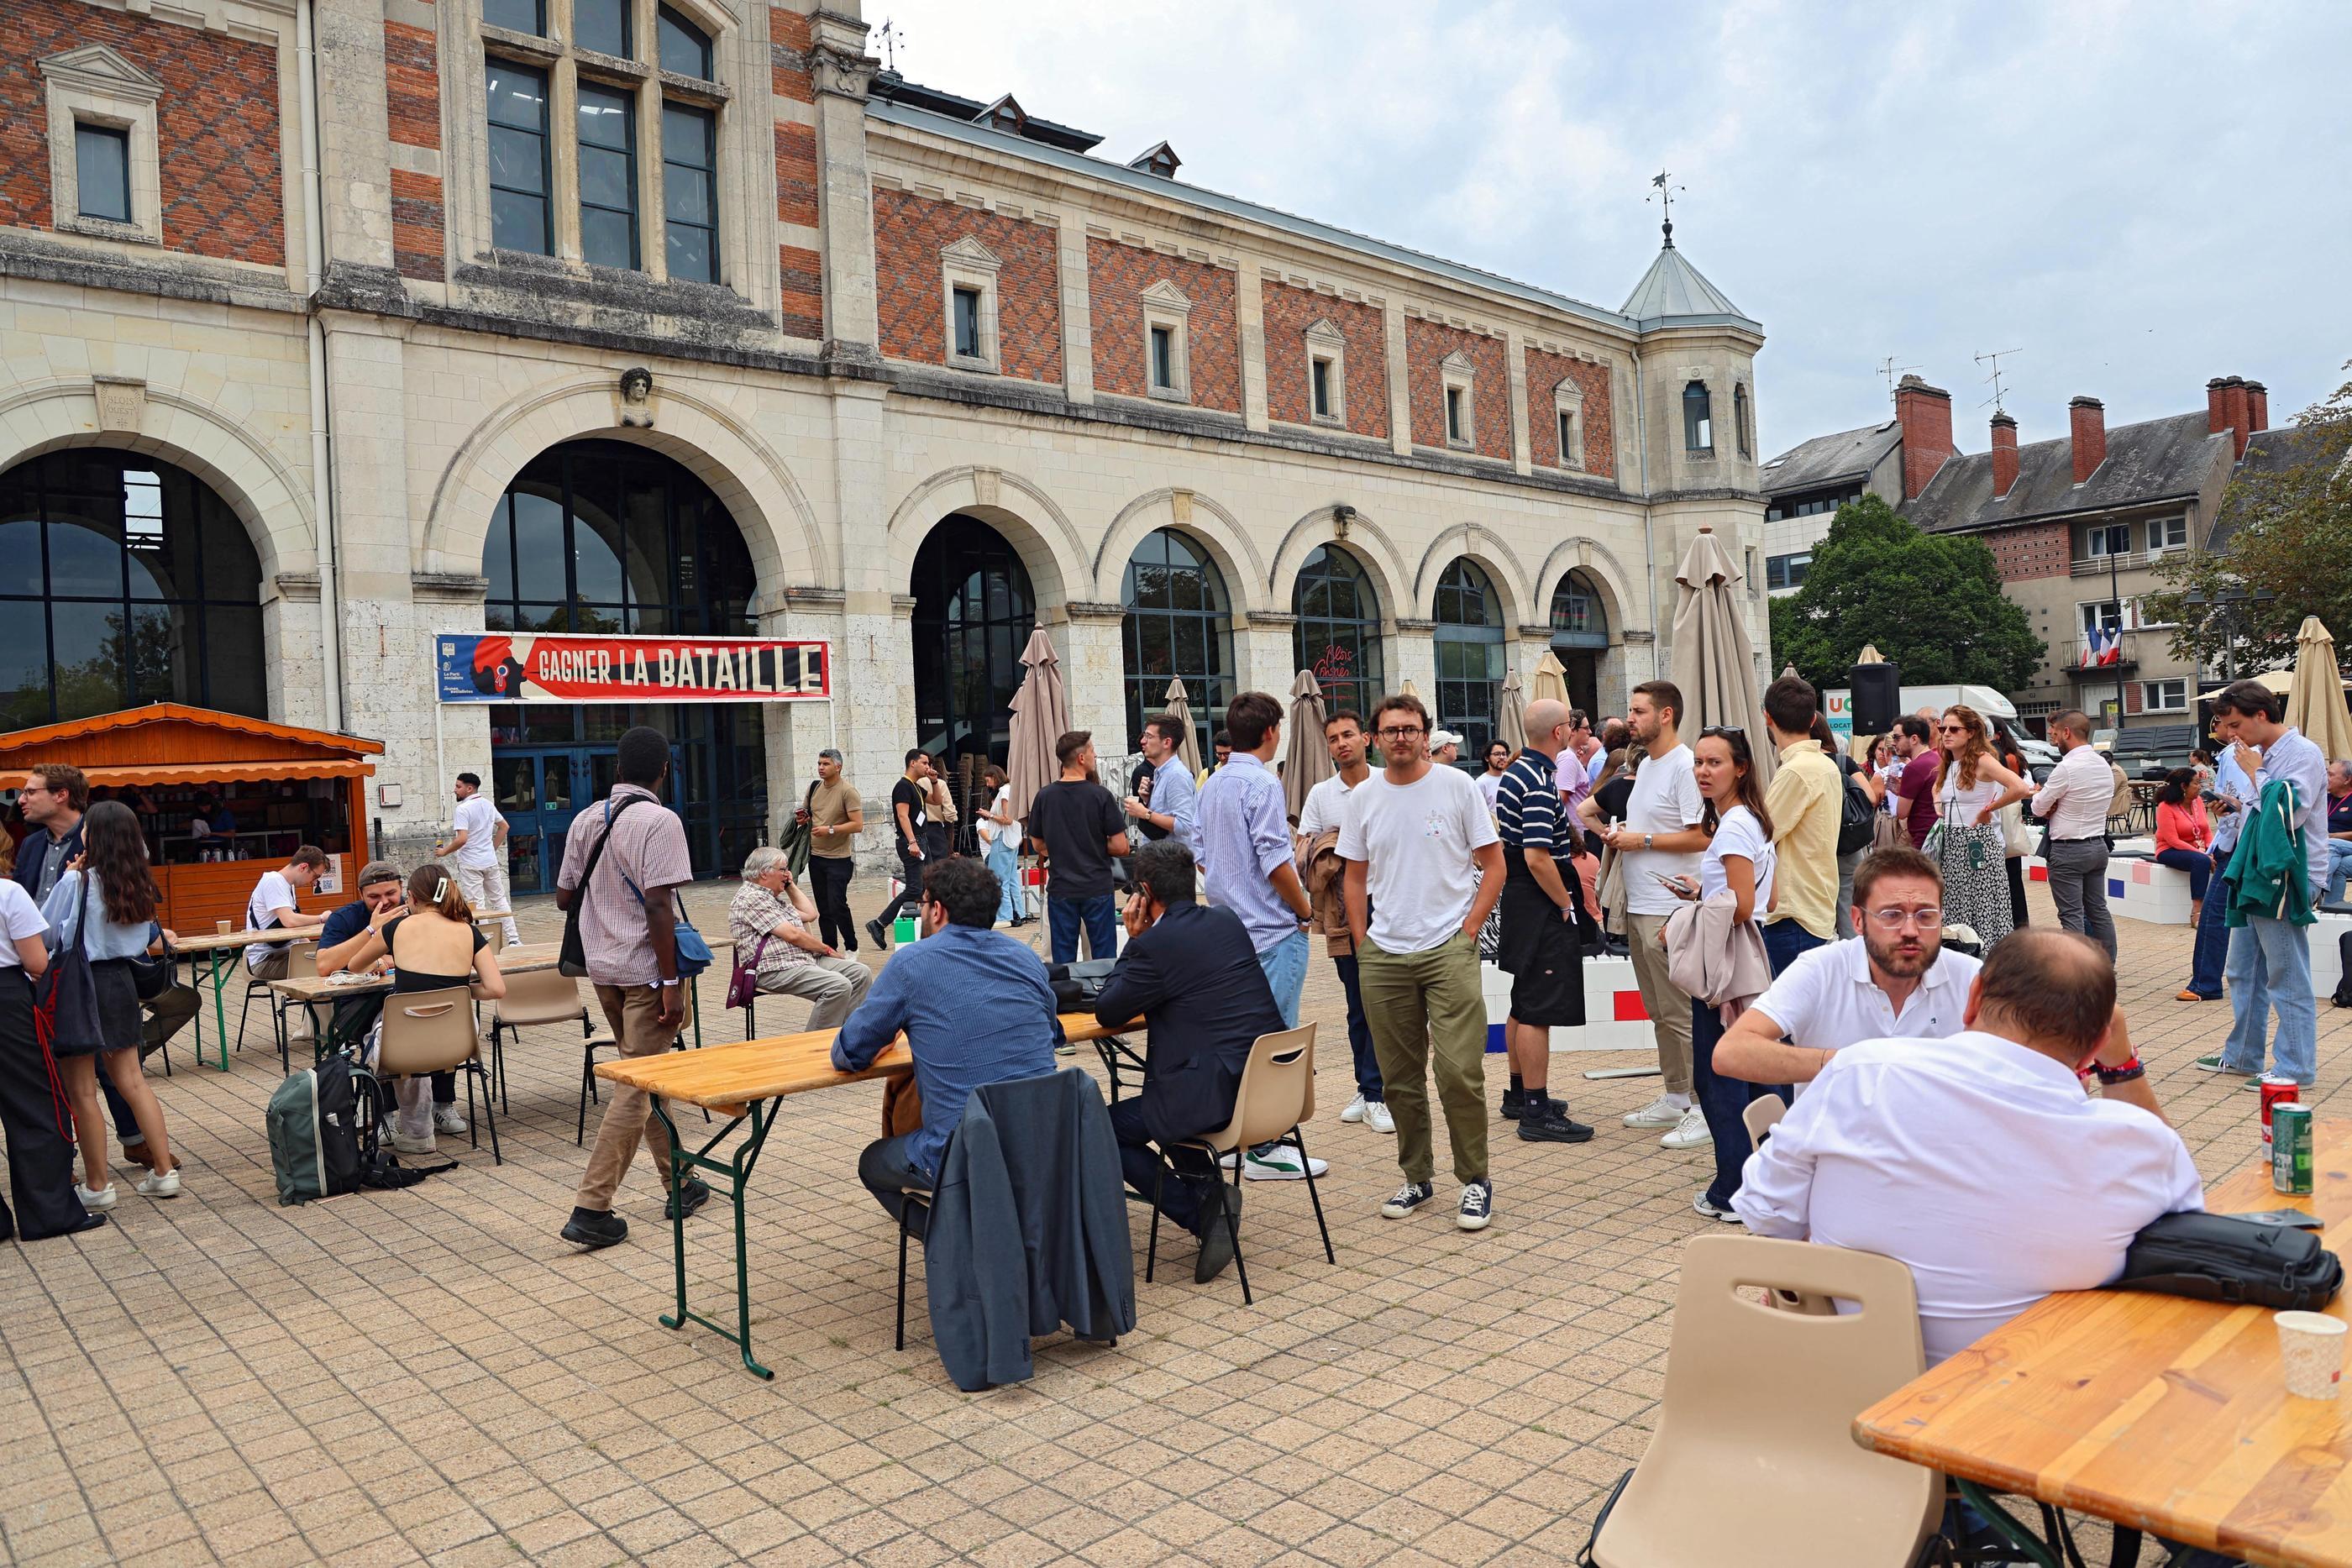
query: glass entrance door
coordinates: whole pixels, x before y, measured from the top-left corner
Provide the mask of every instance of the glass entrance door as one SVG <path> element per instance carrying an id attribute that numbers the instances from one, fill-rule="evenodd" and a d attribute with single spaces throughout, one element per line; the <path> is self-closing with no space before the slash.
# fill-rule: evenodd
<path id="1" fill-rule="evenodd" d="M 561 869 L 566 836 L 573 816 L 608 792 L 614 773 L 613 753 L 609 749 L 562 748 L 501 749 L 493 758 L 493 796 L 509 826 L 508 862 L 511 890 L 516 896 L 551 890 Z"/>

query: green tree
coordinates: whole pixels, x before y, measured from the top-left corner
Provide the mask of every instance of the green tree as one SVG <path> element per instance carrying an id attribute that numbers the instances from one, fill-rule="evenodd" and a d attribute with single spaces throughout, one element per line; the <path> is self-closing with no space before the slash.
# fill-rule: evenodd
<path id="1" fill-rule="evenodd" d="M 1897 666 L 1907 685 L 1975 684 L 2008 692 L 2026 685 L 2041 659 L 2044 644 L 2032 634 L 2023 611 L 2004 595 L 1991 554 L 1983 542 L 1963 536 L 1925 534 L 1874 494 L 1840 507 L 1825 538 L 1814 549 L 1805 582 L 1796 594 L 1772 600 L 1769 609 L 1774 655 L 1820 687 L 1842 687 L 1859 651 L 1867 643 Z"/>
<path id="2" fill-rule="evenodd" d="M 2302 620 L 2316 614 L 2345 647 L 2352 627 L 2352 382 L 2299 415 L 2294 433 L 2267 441 L 2265 455 L 2243 466 L 2224 493 L 2219 514 L 2234 525 L 2221 549 L 2168 558 L 2156 568 L 2168 588 L 2146 597 L 2149 620 L 2174 625 L 2170 652 L 2210 667 L 2248 673 L 2292 665 Z M 2229 605 L 2217 602 L 2223 592 L 2244 595 Z M 2267 605 L 2255 604 L 2254 595 L 2269 593 Z"/>

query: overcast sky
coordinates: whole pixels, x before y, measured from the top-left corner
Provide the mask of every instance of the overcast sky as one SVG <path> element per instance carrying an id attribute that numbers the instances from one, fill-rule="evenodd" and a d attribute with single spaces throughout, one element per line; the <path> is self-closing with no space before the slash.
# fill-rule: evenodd
<path id="1" fill-rule="evenodd" d="M 2352 120 L 2342 90 L 2352 52 L 2352 4 L 2304 0 L 2250 6 L 2180 3 L 1856 5 L 1798 3 L 1580 5 L 1363 0 L 866 0 L 866 19 L 904 26 L 899 68 L 913 80 L 985 99 L 1010 89 L 1030 112 L 1104 134 L 1097 154 L 1124 162 L 1164 137 L 1185 161 L 1181 178 L 1617 308 L 1656 253 L 1658 212 L 1643 198 L 1662 165 L 1674 172 L 1677 246 L 1769 334 L 1757 371 L 1761 450 L 1883 419 L 1890 410 L 1877 366 L 1888 354 L 1951 392 L 1960 447 L 1983 450 L 1990 390 L 1972 355 L 2002 349 L 2006 402 L 2027 442 L 2063 434 L 2070 396 L 2102 397 L 2110 425 L 2202 407 L 2207 379 L 2233 373 L 2266 382 L 2276 423 L 2352 375 Z"/>

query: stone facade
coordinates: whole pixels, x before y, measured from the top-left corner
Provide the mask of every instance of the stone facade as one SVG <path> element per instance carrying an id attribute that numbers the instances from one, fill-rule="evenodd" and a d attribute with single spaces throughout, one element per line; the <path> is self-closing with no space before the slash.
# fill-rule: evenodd
<path id="1" fill-rule="evenodd" d="M 1753 556 L 1761 508 L 1752 458 L 1684 455 L 1674 401 L 1690 367 L 1748 386 L 1762 331 L 1743 319 L 1645 322 L 1006 133 L 874 98 L 855 8 L 679 2 L 713 37 L 709 83 L 485 29 L 473 0 L 316 0 L 318 206 L 284 172 L 305 168 L 299 15 L 289 2 L 128 13 L 75 0 L 24 0 L 0 71 L 0 470 L 63 445 L 148 452 L 195 473 L 244 520 L 259 555 L 271 716 L 383 738 L 377 784 L 399 786 L 404 805 L 373 804 L 390 852 L 413 856 L 441 828 L 448 775 L 490 765 L 487 716 L 433 703 L 430 637 L 483 626 L 487 530 L 509 483 L 549 446 L 588 436 L 628 441 L 667 455 L 711 487 L 746 540 L 761 631 L 834 643 L 837 701 L 768 712 L 769 800 L 796 799 L 820 746 L 838 744 L 869 789 L 891 778 L 914 731 L 910 572 L 925 537 L 957 514 L 986 521 L 1017 551 L 1063 661 L 1075 722 L 1125 743 L 1121 585 L 1128 559 L 1154 528 L 1179 529 L 1212 559 L 1231 600 L 1235 686 L 1289 689 L 1297 572 L 1318 545 L 1343 544 L 1378 592 L 1386 679 L 1432 692 L 1433 590 L 1456 557 L 1481 564 L 1502 599 L 1509 662 L 1527 679 L 1548 645 L 1548 605 L 1572 569 L 1599 590 L 1613 642 L 1601 663 L 1604 708 L 1665 665 L 1675 560 L 1702 526 Z M 719 284 L 668 279 L 651 198 L 642 272 L 584 265 L 570 131 L 578 81 L 627 78 L 655 126 L 665 97 L 716 116 Z M 102 43 L 156 81 L 163 243 L 57 224 L 40 61 Z M 551 85 L 551 256 L 493 247 L 483 72 L 493 59 L 541 60 Z M 994 364 L 965 365 L 950 352 L 943 280 L 967 266 L 992 281 Z M 1344 359 L 1344 418 L 1326 426 L 1307 409 L 1307 336 L 1327 322 Z M 1147 386 L 1148 326 L 1172 318 L 1185 330 L 1182 397 Z M 1563 379 L 1580 394 L 1583 466 L 1560 467 L 1552 410 Z M 1445 440 L 1444 392 L 1466 366 L 1475 427 L 1467 451 Z M 624 403 L 620 376 L 642 367 L 654 386 L 643 406 Z M 1751 635 L 1768 661 L 1759 580 L 1751 583 Z M 639 52 L 649 56 L 654 5 L 640 3 Z"/>

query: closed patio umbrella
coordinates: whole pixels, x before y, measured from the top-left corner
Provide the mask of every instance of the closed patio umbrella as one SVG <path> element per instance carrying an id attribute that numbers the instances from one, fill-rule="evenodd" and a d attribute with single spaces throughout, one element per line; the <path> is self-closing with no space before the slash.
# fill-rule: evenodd
<path id="1" fill-rule="evenodd" d="M 1308 790 L 1334 772 L 1325 742 L 1326 705 L 1313 672 L 1301 670 L 1295 680 L 1285 726 L 1282 778 L 1286 813 L 1294 823 L 1301 817 Z"/>
<path id="2" fill-rule="evenodd" d="M 1715 726 L 1739 728 L 1748 736 L 1759 787 L 1769 784 L 1778 760 L 1764 724 L 1751 648 L 1733 587 L 1740 579 L 1729 555 L 1711 528 L 1702 526 L 1686 549 L 1676 576 L 1676 605 L 1673 619 L 1672 677 L 1689 708 L 1677 727 L 1687 743 L 1696 743 L 1702 729 Z"/>
<path id="3" fill-rule="evenodd" d="M 1197 776 L 1202 765 L 1195 720 L 1190 706 L 1188 692 L 1182 679 L 1172 679 L 1164 698 L 1164 712 L 1181 721 L 1182 728 L 1178 756 L 1187 771 Z"/>
<path id="4" fill-rule="evenodd" d="M 1037 789 L 1060 777 L 1055 752 L 1055 741 L 1069 728 L 1067 704 L 1056 650 L 1042 626 L 1035 628 L 1020 658 L 1027 672 L 1013 700 L 1008 758 L 1009 813 L 1017 821 L 1025 818 Z"/>
<path id="5" fill-rule="evenodd" d="M 2352 760 L 2352 711 L 2348 711 L 2332 635 L 2316 615 L 2307 615 L 2301 623 L 2294 679 L 2287 694 L 2285 722 L 2299 728 L 2330 760 Z"/>
<path id="6" fill-rule="evenodd" d="M 1496 737 L 1507 745 L 1515 756 L 1526 747 L 1525 705 L 1518 672 L 1514 668 L 1505 678 L 1500 687 L 1496 720 Z M 1540 664 L 1536 676 L 1539 696 L 1546 675 Z M 1543 658 L 1549 661 L 1552 655 L 1547 651 Z"/>
<path id="7" fill-rule="evenodd" d="M 1531 700 L 1549 698 L 1566 704 L 1569 700 L 1565 682 L 1565 670 L 1554 652 L 1548 648 L 1538 660 L 1534 672 Z"/>

